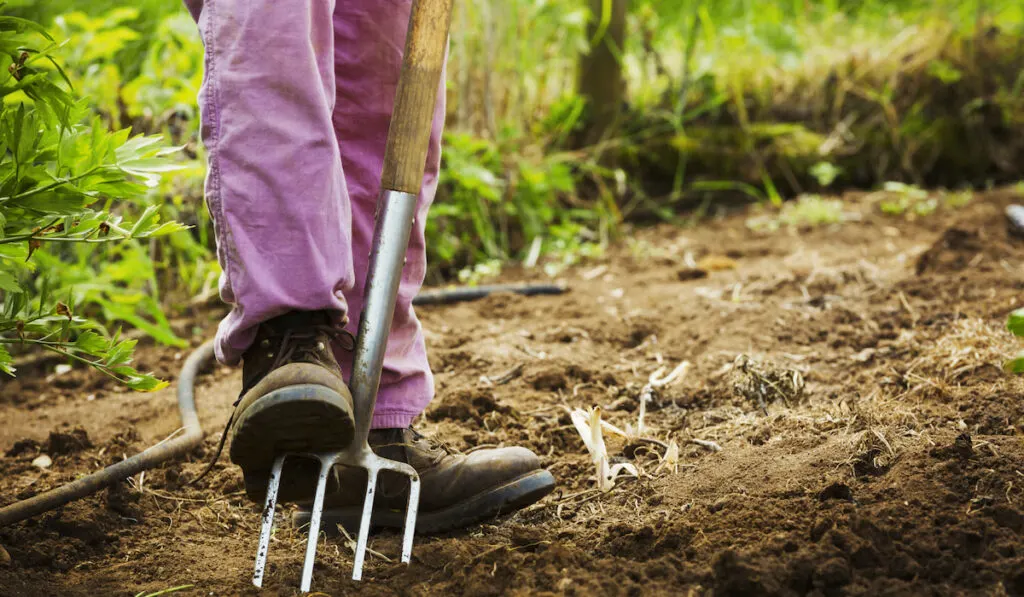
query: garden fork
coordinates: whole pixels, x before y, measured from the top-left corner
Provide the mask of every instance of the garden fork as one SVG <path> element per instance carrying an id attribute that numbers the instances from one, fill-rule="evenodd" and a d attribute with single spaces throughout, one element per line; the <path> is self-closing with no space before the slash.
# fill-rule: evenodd
<path id="1" fill-rule="evenodd" d="M 254 586 L 262 586 L 282 469 L 288 457 L 315 458 L 321 465 L 312 509 L 300 589 L 306 593 L 310 588 L 328 476 L 336 464 L 367 469 L 368 477 L 354 560 L 352 579 L 361 580 L 378 474 L 383 469 L 409 476 L 410 485 L 401 559 L 404 564 L 410 561 L 419 500 L 420 481 L 416 471 L 407 464 L 378 457 L 368 445 L 368 435 L 376 401 L 382 367 L 419 193 L 421 189 L 432 123 L 443 70 L 453 0 L 414 0 L 409 25 L 402 68 L 388 135 L 374 237 L 371 249 L 363 309 L 357 335 L 350 386 L 355 410 L 355 432 L 351 445 L 343 451 L 317 454 L 281 454 L 276 458 L 270 474 L 253 579 Z"/>

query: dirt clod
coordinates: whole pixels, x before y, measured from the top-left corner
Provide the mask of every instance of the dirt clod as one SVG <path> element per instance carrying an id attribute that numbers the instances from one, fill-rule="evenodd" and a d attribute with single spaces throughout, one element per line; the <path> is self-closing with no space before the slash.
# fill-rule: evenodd
<path id="1" fill-rule="evenodd" d="M 818 499 L 822 501 L 833 500 L 839 500 L 855 502 L 852 490 L 849 486 L 843 483 L 836 482 L 829 485 L 818 493 Z"/>
<path id="2" fill-rule="evenodd" d="M 85 429 L 78 427 L 68 432 L 63 432 L 55 431 L 51 432 L 45 445 L 45 449 L 48 453 L 58 455 L 63 455 L 75 453 L 92 447 L 92 444 Z"/>
<path id="3" fill-rule="evenodd" d="M 434 421 L 448 419 L 458 421 L 470 421 L 481 422 L 484 416 L 491 412 L 504 413 L 510 412 L 509 408 L 497 402 L 492 391 L 486 388 L 477 387 L 457 391 L 447 396 L 438 399 L 437 404 L 426 413 L 427 418 Z"/>
<path id="4" fill-rule="evenodd" d="M 41 448 L 40 444 L 38 441 L 31 439 L 19 439 L 5 452 L 5 456 L 10 457 L 16 457 L 25 454 L 37 453 Z"/>
<path id="5" fill-rule="evenodd" d="M 684 268 L 677 271 L 677 279 L 680 281 L 690 281 L 705 278 L 709 276 L 709 271 L 699 268 L 693 267 L 691 268 Z"/>
<path id="6" fill-rule="evenodd" d="M 973 442 L 970 434 L 965 432 L 957 436 L 954 442 L 954 450 L 959 457 L 964 458 L 970 458 L 974 453 Z"/>
<path id="7" fill-rule="evenodd" d="M 557 366 L 545 366 L 528 373 L 525 379 L 530 386 L 537 390 L 554 392 L 568 388 L 568 380 L 564 369 Z"/>

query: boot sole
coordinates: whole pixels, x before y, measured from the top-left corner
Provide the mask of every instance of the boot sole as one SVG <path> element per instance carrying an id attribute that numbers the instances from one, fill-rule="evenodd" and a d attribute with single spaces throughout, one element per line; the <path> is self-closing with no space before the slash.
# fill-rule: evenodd
<path id="1" fill-rule="evenodd" d="M 545 470 L 537 470 L 522 476 L 501 486 L 489 490 L 442 509 L 431 512 L 420 511 L 417 517 L 416 532 L 422 534 L 433 534 L 463 528 L 484 520 L 519 510 L 538 501 L 554 489 L 555 480 L 552 474 Z M 325 508 L 320 528 L 329 536 L 339 536 L 338 525 L 343 526 L 348 533 L 357 533 L 362 514 L 362 507 Z M 405 522 L 405 510 L 395 510 L 375 507 L 371 519 L 371 528 L 388 528 L 403 529 Z M 301 510 L 293 514 L 291 522 L 298 527 L 308 526 L 311 515 L 310 510 Z"/>
<path id="2" fill-rule="evenodd" d="M 242 468 L 248 497 L 257 502 L 264 501 L 271 468 L 276 457 L 282 454 L 312 454 L 342 450 L 350 446 L 354 433 L 354 418 L 350 402 L 329 387 L 313 384 L 299 384 L 278 389 L 259 398 L 241 414 L 235 424 L 230 450 L 231 461 Z M 282 477 L 278 498 L 280 502 L 299 501 L 312 498 L 320 466 L 318 461 L 308 458 L 290 457 L 286 462 Z"/>

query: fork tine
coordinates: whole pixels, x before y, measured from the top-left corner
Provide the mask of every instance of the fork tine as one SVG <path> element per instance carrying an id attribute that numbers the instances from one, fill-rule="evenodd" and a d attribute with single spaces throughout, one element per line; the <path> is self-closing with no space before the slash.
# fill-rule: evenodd
<path id="1" fill-rule="evenodd" d="M 311 584 L 313 570 L 324 503 L 327 479 L 333 465 L 332 459 L 321 459 L 321 468 L 317 483 L 316 492 L 309 525 L 306 551 L 300 588 L 301 592 L 309 592 Z"/>
<path id="2" fill-rule="evenodd" d="M 418 510 L 420 487 L 420 481 L 418 475 L 410 477 L 410 490 L 406 516 L 401 559 L 402 563 L 409 563 L 411 560 L 411 554 Z"/>
<path id="3" fill-rule="evenodd" d="M 354 557 L 354 562 L 352 579 L 358 581 L 362 579 L 362 570 L 367 546 L 368 536 L 371 524 L 373 506 L 375 498 L 375 489 L 379 468 L 375 465 L 367 466 L 367 484 L 359 530 L 358 540 Z"/>
<path id="4" fill-rule="evenodd" d="M 266 501 L 262 516 L 262 522 L 254 573 L 252 581 L 257 588 L 261 588 L 267 560 L 270 539 L 272 531 L 277 498 L 279 490 L 281 475 L 286 455 L 279 455 L 273 464 L 268 482 Z"/>

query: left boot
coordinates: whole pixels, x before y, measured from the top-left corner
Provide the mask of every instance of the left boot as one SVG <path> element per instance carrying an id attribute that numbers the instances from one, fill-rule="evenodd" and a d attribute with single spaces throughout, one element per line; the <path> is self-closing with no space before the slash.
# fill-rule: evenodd
<path id="1" fill-rule="evenodd" d="M 523 508 L 538 501 L 553 490 L 555 481 L 551 473 L 541 467 L 540 459 L 530 450 L 518 447 L 479 450 L 466 454 L 453 454 L 446 447 L 423 436 L 411 429 L 385 429 L 370 431 L 369 444 L 380 457 L 410 464 L 421 476 L 421 495 L 416 530 L 420 533 L 436 533 L 464 527 Z M 338 523 L 351 532 L 358 531 L 366 485 L 366 470 L 339 466 L 334 471 L 336 491 L 326 495 L 322 527 L 331 532 Z M 403 528 L 407 501 L 408 477 L 383 470 L 379 477 L 372 519 L 374 527 Z M 311 503 L 307 502 L 293 516 L 293 522 L 299 526 L 309 523 Z"/>

